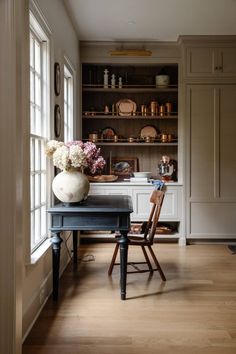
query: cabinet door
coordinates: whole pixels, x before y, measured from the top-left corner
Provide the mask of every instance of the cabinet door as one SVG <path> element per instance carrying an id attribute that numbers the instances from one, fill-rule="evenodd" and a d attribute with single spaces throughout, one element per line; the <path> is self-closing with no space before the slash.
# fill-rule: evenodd
<path id="1" fill-rule="evenodd" d="M 219 194 L 220 198 L 226 199 L 230 199 L 236 201 L 236 133 L 236 107 L 236 85 L 221 85 L 219 88 Z"/>
<path id="2" fill-rule="evenodd" d="M 189 47 L 191 48 L 187 48 L 186 57 L 186 75 L 190 77 L 208 77 L 214 75 L 216 70 L 217 64 L 217 53 L 214 48 L 210 47 Z"/>
<path id="3" fill-rule="evenodd" d="M 224 47 L 220 48 L 210 47 L 191 47 L 187 48 L 186 57 L 186 75 L 189 77 L 199 77 L 203 78 L 216 77 L 222 77 L 229 78 L 236 75 L 236 47 Z"/>
<path id="4" fill-rule="evenodd" d="M 236 47 L 228 47 L 226 48 L 222 48 L 218 50 L 219 66 L 219 76 L 225 77 L 229 77 L 236 76 Z"/>
<path id="5" fill-rule="evenodd" d="M 189 197 L 196 200 L 201 199 L 209 199 L 213 197 L 214 193 L 214 125 L 217 119 L 217 113 L 215 108 L 217 97 L 217 92 L 213 85 L 189 85 L 187 91 L 188 110 L 187 114 L 189 118 L 189 132 L 190 164 L 190 193 Z"/>
<path id="6" fill-rule="evenodd" d="M 181 202 L 179 194 L 180 188 L 172 188 L 168 186 L 165 195 L 160 217 L 160 221 L 179 221 L 181 213 Z M 148 219 L 150 214 L 151 206 L 150 201 L 150 197 L 153 189 L 149 188 L 133 188 L 133 205 L 134 211 L 132 216 L 132 220 L 139 221 L 144 221 Z"/>
<path id="7" fill-rule="evenodd" d="M 236 124 L 235 113 L 236 91 L 236 85 L 192 85 L 188 87 L 188 95 L 190 138 L 190 197 L 194 200 L 209 200 L 213 199 L 236 200 L 236 186 L 235 182 L 236 170 Z"/>

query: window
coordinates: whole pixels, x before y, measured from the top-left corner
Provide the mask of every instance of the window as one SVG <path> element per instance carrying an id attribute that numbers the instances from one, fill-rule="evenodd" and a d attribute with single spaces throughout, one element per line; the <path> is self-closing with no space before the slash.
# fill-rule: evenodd
<path id="1" fill-rule="evenodd" d="M 65 142 L 73 140 L 73 97 L 74 93 L 73 78 L 73 74 L 72 70 L 69 65 L 65 64 L 64 67 L 64 140 Z"/>
<path id="2" fill-rule="evenodd" d="M 31 252 L 35 251 L 38 246 L 47 238 L 47 230 L 48 230 L 46 209 L 47 205 L 47 189 L 48 171 L 44 149 L 45 143 L 49 135 L 49 65 L 49 39 L 32 13 L 30 13 L 30 158 L 30 183 L 31 191 L 30 195 L 31 203 Z"/>

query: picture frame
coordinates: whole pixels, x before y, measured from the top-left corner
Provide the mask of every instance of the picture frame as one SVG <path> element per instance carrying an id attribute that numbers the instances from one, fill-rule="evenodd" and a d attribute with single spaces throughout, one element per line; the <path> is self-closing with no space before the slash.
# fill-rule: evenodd
<path id="1" fill-rule="evenodd" d="M 137 172 L 139 169 L 138 158 L 136 157 L 122 157 L 116 156 L 118 157 L 111 157 L 110 164 L 110 173 L 114 175 L 118 176 L 118 178 L 122 179 L 131 177 L 133 174 L 133 172 Z"/>
<path id="2" fill-rule="evenodd" d="M 54 65 L 54 87 L 55 95 L 58 96 L 60 95 L 61 87 L 61 74 L 60 65 L 57 61 Z"/>
<path id="3" fill-rule="evenodd" d="M 60 107 L 57 103 L 54 108 L 54 133 L 56 138 L 58 138 L 60 136 L 61 132 L 61 116 Z"/>

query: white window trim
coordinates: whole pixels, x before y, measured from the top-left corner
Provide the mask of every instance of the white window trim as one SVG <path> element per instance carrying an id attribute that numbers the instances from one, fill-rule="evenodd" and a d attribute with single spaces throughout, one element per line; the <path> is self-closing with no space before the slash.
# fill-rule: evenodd
<path id="1" fill-rule="evenodd" d="M 51 117 L 52 108 L 51 110 L 52 103 L 51 100 L 51 86 L 52 78 L 50 70 L 52 57 L 52 32 L 45 19 L 41 11 L 33 0 L 30 0 L 29 7 L 31 19 L 31 24 L 35 25 L 35 29 L 39 29 L 38 35 L 41 31 L 38 27 L 38 23 L 46 35 L 48 40 L 48 49 L 47 58 L 48 62 L 46 64 L 47 71 L 46 73 L 48 80 L 48 93 L 46 101 L 46 106 L 47 114 Z M 27 224 L 28 222 L 27 230 L 25 250 L 25 264 L 28 266 L 36 263 L 47 251 L 51 246 L 51 242 L 49 238 L 45 239 L 37 249 L 31 254 L 31 240 L 30 217 L 30 202 L 29 200 L 27 211 L 28 209 Z M 46 167 L 49 172 L 48 175 L 47 184 L 48 188 L 50 188 L 53 175 L 53 170 L 47 158 L 47 163 Z M 52 122 L 49 118 L 47 127 L 48 135 L 48 139 L 52 131 Z M 47 205 L 51 205 L 52 198 L 52 194 L 48 190 L 47 197 Z M 28 162 L 28 191 L 30 196 L 30 166 Z M 47 215 L 48 221 L 48 225 L 50 225 L 50 219 Z M 32 29 L 29 20 L 29 29 Z M 48 235 L 49 237 L 49 230 Z M 30 120 L 30 114 L 29 117 Z"/>
<path id="2" fill-rule="evenodd" d="M 75 123 L 76 111 L 76 71 L 73 66 L 71 62 L 67 56 L 65 55 L 64 54 L 64 59 L 63 74 L 64 72 L 64 67 L 65 65 L 70 74 L 72 79 L 73 89 L 73 97 L 71 97 L 71 102 L 73 114 L 72 115 L 72 135 L 71 140 L 75 139 L 75 133 L 76 127 Z M 64 96 L 64 73 L 63 75 L 63 98 Z M 63 105 L 63 111 L 64 109 L 64 103 Z"/>

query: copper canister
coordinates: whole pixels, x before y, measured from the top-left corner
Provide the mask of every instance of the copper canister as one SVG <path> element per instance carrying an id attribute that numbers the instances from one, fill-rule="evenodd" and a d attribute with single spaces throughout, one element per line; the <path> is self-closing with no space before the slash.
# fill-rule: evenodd
<path id="1" fill-rule="evenodd" d="M 171 102 L 167 102 L 165 105 L 166 107 L 166 111 L 167 115 L 171 114 L 171 113 L 173 110 L 172 103 Z"/>
<path id="2" fill-rule="evenodd" d="M 155 101 L 151 101 L 150 106 L 151 116 L 155 116 L 157 113 L 157 102 Z"/>
<path id="3" fill-rule="evenodd" d="M 94 143 L 98 141 L 98 134 L 96 133 L 92 133 L 90 134 L 89 135 L 89 140 Z"/>
<path id="4" fill-rule="evenodd" d="M 168 134 L 167 137 L 168 142 L 171 142 L 173 138 L 172 134 Z"/>
<path id="5" fill-rule="evenodd" d="M 161 105 L 159 108 L 159 112 L 160 116 L 164 116 L 165 114 L 165 107 L 166 109 L 165 105 Z"/>
<path id="6" fill-rule="evenodd" d="M 147 114 L 147 108 L 145 104 L 142 104 L 141 107 L 141 115 L 144 116 Z"/>
<path id="7" fill-rule="evenodd" d="M 165 143 L 168 142 L 168 135 L 166 134 L 161 134 L 160 138 L 161 136 L 161 142 Z"/>

